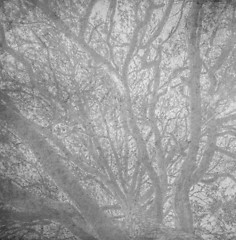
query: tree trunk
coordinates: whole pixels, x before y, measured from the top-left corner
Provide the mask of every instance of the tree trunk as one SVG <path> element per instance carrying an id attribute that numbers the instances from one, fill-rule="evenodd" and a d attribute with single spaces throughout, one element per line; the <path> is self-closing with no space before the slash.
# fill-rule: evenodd
<path id="1" fill-rule="evenodd" d="M 177 178 L 176 183 L 175 195 L 174 200 L 174 206 L 176 214 L 176 221 L 178 228 L 186 232 L 191 233 L 193 232 L 193 220 L 189 197 L 189 192 L 192 185 L 192 175 L 197 167 L 196 163 L 199 146 L 201 135 L 201 105 L 200 82 L 201 67 L 202 67 L 200 55 L 200 50 L 199 46 L 201 33 L 201 15 L 203 0 L 197 0 L 192 2 L 192 3 L 187 20 L 187 24 L 186 25 L 188 38 L 187 39 L 188 48 L 189 66 L 189 77 L 188 82 L 189 94 L 190 120 L 189 118 L 190 126 L 190 142 L 189 146 L 188 153 L 182 167 L 179 178 Z"/>

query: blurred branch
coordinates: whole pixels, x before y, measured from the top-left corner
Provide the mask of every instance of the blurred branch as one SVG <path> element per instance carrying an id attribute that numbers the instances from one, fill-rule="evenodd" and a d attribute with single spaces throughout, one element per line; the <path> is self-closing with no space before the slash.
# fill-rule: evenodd
<path id="1" fill-rule="evenodd" d="M 230 151 L 227 150 L 222 148 L 223 147 L 216 146 L 216 151 L 225 155 L 236 160 L 236 152 Z"/>
<path id="2" fill-rule="evenodd" d="M 220 118 L 216 119 L 217 123 L 217 124 L 221 124 L 226 123 L 231 121 L 236 120 L 236 113 L 234 114 L 233 114 Z"/>
<path id="3" fill-rule="evenodd" d="M 86 231 L 89 229 L 85 220 L 74 206 L 67 202 L 62 202 L 36 196 L 29 192 L 22 189 L 10 180 L 12 179 L 1 178 L 0 185 L 0 200 L 2 200 L 4 205 L 10 205 L 18 210 L 6 209 L 0 208 L 0 221 L 11 222 L 28 222 L 44 220 L 52 220 L 58 222 L 66 227 L 74 234 L 82 239 L 86 240 L 85 236 L 89 235 Z M 74 220 L 76 224 L 80 226 L 76 226 Z"/>
<path id="4" fill-rule="evenodd" d="M 202 179 L 201 182 L 205 184 L 211 184 L 215 182 L 220 178 L 228 178 L 234 182 L 235 184 L 236 182 L 236 178 L 233 174 L 229 173 L 216 173 L 212 174 L 208 174 L 211 176 L 213 175 L 214 176 L 206 179 Z"/>

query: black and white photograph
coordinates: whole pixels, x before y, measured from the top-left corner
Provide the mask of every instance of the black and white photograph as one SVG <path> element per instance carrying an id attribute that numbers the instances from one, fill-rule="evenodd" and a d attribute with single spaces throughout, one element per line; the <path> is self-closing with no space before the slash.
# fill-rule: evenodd
<path id="1" fill-rule="evenodd" d="M 236 0 L 0 0 L 0 240 L 236 240 Z"/>

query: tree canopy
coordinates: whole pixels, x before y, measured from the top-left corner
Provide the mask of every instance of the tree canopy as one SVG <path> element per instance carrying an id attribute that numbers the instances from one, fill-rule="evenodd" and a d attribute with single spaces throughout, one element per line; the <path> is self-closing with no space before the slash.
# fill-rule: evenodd
<path id="1" fill-rule="evenodd" d="M 0 239 L 64 239 L 99 240 L 188 240 L 235 239 L 236 225 L 236 86 L 235 82 L 236 68 L 236 5 L 235 1 L 171 0 L 1 0 L 0 8 Z"/>

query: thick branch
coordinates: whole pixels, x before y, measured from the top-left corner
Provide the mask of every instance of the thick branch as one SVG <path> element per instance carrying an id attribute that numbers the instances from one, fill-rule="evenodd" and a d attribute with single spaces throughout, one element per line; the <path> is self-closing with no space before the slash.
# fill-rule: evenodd
<path id="1" fill-rule="evenodd" d="M 189 85 L 188 83 L 190 98 L 190 143 L 188 153 L 186 158 L 183 163 L 180 175 L 176 182 L 175 199 L 174 197 L 175 204 L 175 208 L 178 219 L 179 227 L 186 232 L 193 232 L 193 220 L 191 208 L 189 200 L 189 190 L 191 186 L 191 178 L 192 174 L 196 167 L 196 159 L 199 147 L 200 138 L 201 134 L 201 105 L 200 84 L 201 62 L 199 45 L 200 39 L 200 34 L 199 34 L 201 22 L 201 10 L 203 2 L 202 0 L 200 1 L 198 0 L 193 2 L 191 7 L 187 21 L 188 39 L 188 46 L 189 68 L 190 72 L 189 79 Z"/>
<path id="2" fill-rule="evenodd" d="M 0 188 L 1 192 L 0 199 L 4 201 L 2 202 L 18 210 L 4 209 L 0 209 L 0 220 L 4 221 L 5 225 L 7 223 L 14 222 L 29 223 L 33 221 L 48 220 L 57 222 L 61 224 L 70 230 L 74 234 L 84 240 L 89 239 L 88 237 L 95 240 L 96 239 L 85 231 L 88 229 L 87 224 L 76 208 L 72 205 L 66 202 L 62 202 L 40 197 L 35 196 L 29 192 L 22 189 L 15 184 L 9 179 L 5 179 L 1 178 L 0 184 Z"/>
<path id="3" fill-rule="evenodd" d="M 103 212 L 100 208 L 98 204 L 87 194 L 73 174 L 66 166 L 63 162 L 59 154 L 49 144 L 41 134 L 34 130 L 29 122 L 21 115 L 5 105 L 1 103 L 0 107 L 1 113 L 1 119 L 6 121 L 15 129 L 21 139 L 22 138 L 28 144 L 45 171 L 51 176 L 59 188 L 65 192 L 70 198 L 73 202 L 80 210 L 84 217 L 92 224 L 94 228 L 97 232 L 100 237 L 105 240 L 110 240 L 113 236 L 113 239 L 120 239 L 122 235 L 122 239 L 127 239 L 127 236 L 118 229 Z"/>

